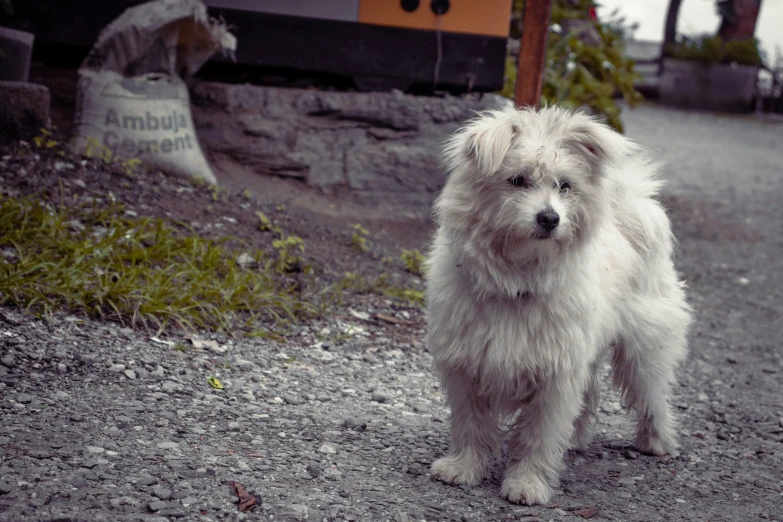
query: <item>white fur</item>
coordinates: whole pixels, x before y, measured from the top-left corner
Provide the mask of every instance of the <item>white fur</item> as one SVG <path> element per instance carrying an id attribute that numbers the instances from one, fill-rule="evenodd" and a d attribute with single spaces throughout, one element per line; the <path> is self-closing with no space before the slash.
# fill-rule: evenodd
<path id="1" fill-rule="evenodd" d="M 637 145 L 588 116 L 552 107 L 536 111 L 511 109 L 484 113 L 457 132 L 445 148 L 449 177 L 435 207 L 438 229 L 427 263 L 428 341 L 451 411 L 451 454 L 432 463 L 432 475 L 448 483 L 473 485 L 480 482 L 504 438 L 508 439 L 509 459 L 500 494 L 514 503 L 547 503 L 562 467 L 563 454 L 569 447 L 587 445 L 599 398 L 597 360 L 605 350 L 613 350 L 614 377 L 627 405 L 638 413 L 637 448 L 656 455 L 676 454 L 677 440 L 669 400 L 677 366 L 686 355 L 686 335 L 692 315 L 672 262 L 673 238 L 666 212 L 655 199 L 660 186 L 656 170 Z M 547 208 L 558 212 L 561 223 L 544 239 L 535 215 Z M 522 173 L 528 186 L 513 187 L 508 180 Z M 570 190 L 557 187 L 567 180 Z"/>

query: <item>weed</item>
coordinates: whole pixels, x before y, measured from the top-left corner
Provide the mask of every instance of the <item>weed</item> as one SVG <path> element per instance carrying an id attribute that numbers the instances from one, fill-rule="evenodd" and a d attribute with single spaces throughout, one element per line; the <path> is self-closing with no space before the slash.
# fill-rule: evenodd
<path id="1" fill-rule="evenodd" d="M 292 252 L 305 250 L 303 240 L 293 236 L 275 242 L 271 253 L 239 244 L 253 259 L 266 260 L 265 269 L 248 269 L 235 263 L 237 238 L 204 239 L 183 224 L 161 219 L 127 217 L 122 205 L 112 201 L 83 203 L 61 200 L 57 206 L 45 202 L 42 196 L 18 198 L 0 196 L 0 304 L 11 304 L 46 316 L 58 310 L 111 320 L 133 326 L 162 329 L 170 325 L 191 329 L 226 330 L 239 322 L 239 329 L 251 330 L 261 323 L 282 327 L 299 317 L 315 314 L 318 310 L 312 295 L 287 274 L 301 259 Z"/>
<path id="2" fill-rule="evenodd" d="M 273 261 L 273 265 L 278 273 L 286 273 L 295 271 L 301 268 L 302 258 L 294 254 L 297 250 L 303 253 L 305 249 L 304 241 L 301 237 L 295 236 L 287 236 L 273 241 L 272 246 L 277 252 L 277 259 Z"/>
<path id="3" fill-rule="evenodd" d="M 415 249 L 407 250 L 403 248 L 401 255 L 401 260 L 402 260 L 406 270 L 411 273 L 418 276 L 423 276 L 425 267 L 424 264 L 425 259 L 419 250 Z"/>
<path id="4" fill-rule="evenodd" d="M 369 252 L 369 243 L 367 239 L 370 232 L 359 224 L 354 224 L 350 226 L 353 230 L 351 241 L 351 245 L 354 251 L 358 254 Z"/>

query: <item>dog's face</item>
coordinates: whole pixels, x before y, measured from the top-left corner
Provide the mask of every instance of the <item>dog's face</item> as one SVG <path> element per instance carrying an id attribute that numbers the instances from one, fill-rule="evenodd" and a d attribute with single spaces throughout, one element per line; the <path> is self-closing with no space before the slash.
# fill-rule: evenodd
<path id="1" fill-rule="evenodd" d="M 441 221 L 475 234 L 490 235 L 495 244 L 521 246 L 528 250 L 540 251 L 571 243 L 584 236 L 600 219 L 607 204 L 603 181 L 605 165 L 632 151 L 635 145 L 590 117 L 556 108 L 538 110 L 506 110 L 486 113 L 457 132 L 448 144 L 446 153 L 450 168 L 449 178 L 436 208 Z"/>

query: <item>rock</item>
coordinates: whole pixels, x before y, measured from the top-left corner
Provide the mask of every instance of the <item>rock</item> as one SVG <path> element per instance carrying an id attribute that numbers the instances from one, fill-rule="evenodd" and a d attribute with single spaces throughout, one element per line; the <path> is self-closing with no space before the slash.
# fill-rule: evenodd
<path id="1" fill-rule="evenodd" d="M 334 446 L 329 444 L 323 444 L 320 448 L 319 446 L 318 452 L 324 454 L 336 454 L 337 452 Z"/>
<path id="2" fill-rule="evenodd" d="M 625 453 L 625 457 L 632 460 L 638 459 L 640 455 L 638 452 L 631 450 L 626 450 Z"/>
<path id="3" fill-rule="evenodd" d="M 181 504 L 185 507 L 188 507 L 197 503 L 198 503 L 198 499 L 194 497 L 190 496 L 188 496 L 180 500 Z"/>
<path id="4" fill-rule="evenodd" d="M 170 489 L 162 486 L 157 486 L 152 489 L 152 494 L 156 497 L 161 500 L 167 500 L 171 497 L 171 493 L 172 493 Z"/>
<path id="5" fill-rule="evenodd" d="M 23 404 L 29 404 L 33 401 L 33 397 L 31 395 L 27 394 L 19 394 L 17 397 L 16 402 Z"/>
<path id="6" fill-rule="evenodd" d="M 309 514 L 309 510 L 308 506 L 301 504 L 290 504 L 285 510 L 284 515 L 295 521 L 307 521 Z"/>
<path id="7" fill-rule="evenodd" d="M 69 420 L 73 422 L 82 422 L 84 419 L 83 415 L 79 413 L 74 413 L 69 416 Z"/>
<path id="8" fill-rule="evenodd" d="M 390 395 L 384 392 L 378 391 L 374 391 L 371 397 L 374 402 L 383 403 L 387 403 L 390 399 Z"/>
<path id="9" fill-rule="evenodd" d="M 292 405 L 299 405 L 303 404 L 304 401 L 299 397 L 295 395 L 291 394 L 285 394 L 281 397 L 285 402 L 286 403 Z"/>
<path id="10" fill-rule="evenodd" d="M 131 380 L 135 380 L 137 377 L 136 373 L 133 370 L 127 369 L 123 372 L 126 377 Z"/>
<path id="11" fill-rule="evenodd" d="M 40 128 L 50 128 L 51 124 L 50 117 L 50 93 L 48 88 L 42 85 L 25 82 L 12 82 L 0 81 L 0 140 L 26 138 L 40 134 Z"/>
<path id="12" fill-rule="evenodd" d="M 311 187 L 328 190 L 338 188 L 361 192 L 364 203 L 396 209 L 394 213 L 427 218 L 435 193 L 445 180 L 445 171 L 440 161 L 440 146 L 444 139 L 477 111 L 511 105 L 509 100 L 493 95 L 471 98 L 416 96 L 387 92 L 362 93 L 239 85 L 199 82 L 193 89 L 193 116 L 197 126 L 207 125 L 216 131 L 198 135 L 206 149 L 226 155 L 259 174 L 303 180 Z"/>
<path id="13" fill-rule="evenodd" d="M 156 447 L 160 449 L 175 449 L 179 447 L 179 444 L 175 442 L 169 441 L 165 441 L 157 444 Z"/>
<path id="14" fill-rule="evenodd" d="M 316 478 L 322 474 L 322 470 L 319 464 L 315 462 L 309 462 L 306 467 L 306 471 L 314 478 Z"/>
<path id="15" fill-rule="evenodd" d="M 154 477 L 150 476 L 143 476 L 136 481 L 136 484 L 140 486 L 150 486 L 158 483 L 158 479 Z"/>
<path id="16" fill-rule="evenodd" d="M 168 506 L 168 503 L 164 501 L 153 501 L 148 504 L 148 506 L 149 510 L 155 512 L 160 510 Z"/>
<path id="17" fill-rule="evenodd" d="M 4 482 L 0 482 L 0 495 L 5 495 L 10 493 L 15 490 L 14 489 L 13 485 L 11 483 L 3 481 Z"/>
<path id="18" fill-rule="evenodd" d="M 359 431 L 366 430 L 367 424 L 354 417 L 350 417 L 345 419 L 344 426 L 348 429 Z"/>

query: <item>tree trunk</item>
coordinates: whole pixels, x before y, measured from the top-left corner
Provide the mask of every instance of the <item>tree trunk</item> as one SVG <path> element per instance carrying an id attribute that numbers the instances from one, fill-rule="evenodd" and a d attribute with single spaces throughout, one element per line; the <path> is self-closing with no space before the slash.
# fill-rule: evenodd
<path id="1" fill-rule="evenodd" d="M 725 40 L 753 38 L 757 20 L 759 14 L 762 0 L 724 0 L 718 4 L 722 15 L 722 20 L 718 34 Z"/>
<path id="2" fill-rule="evenodd" d="M 546 64 L 545 59 L 547 47 L 547 39 L 551 14 L 552 0 L 526 0 L 524 6 L 522 28 L 514 102 L 518 106 L 531 106 L 538 107 L 540 103 L 544 71 Z"/>
<path id="3" fill-rule="evenodd" d="M 678 14 L 682 0 L 670 0 L 666 21 L 663 44 L 664 49 L 668 46 L 675 43 Z"/>

